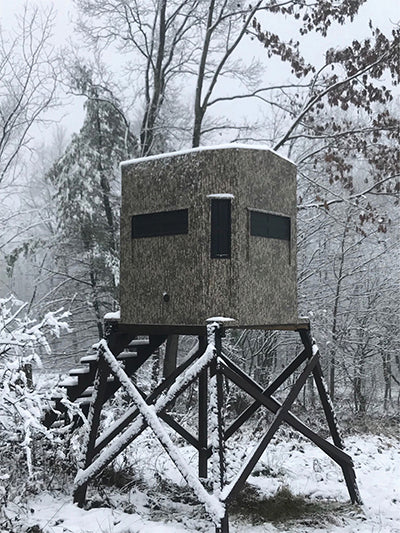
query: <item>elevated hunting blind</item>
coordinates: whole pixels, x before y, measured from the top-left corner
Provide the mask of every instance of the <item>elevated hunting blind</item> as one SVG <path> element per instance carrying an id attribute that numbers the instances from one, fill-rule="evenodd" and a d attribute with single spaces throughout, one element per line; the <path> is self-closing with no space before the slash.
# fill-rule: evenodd
<path id="1" fill-rule="evenodd" d="M 130 444 L 138 438 L 146 427 L 150 428 L 214 522 L 216 533 L 229 533 L 229 508 L 283 422 L 310 440 L 341 467 L 352 503 L 361 503 L 351 456 L 346 453 L 322 374 L 319 350 L 311 335 L 309 320 L 297 317 L 296 262 L 296 168 L 293 163 L 265 148 L 229 145 L 138 159 L 122 163 L 121 257 L 120 298 L 121 315 L 112 312 L 105 317 L 106 337 L 97 344 L 97 354 L 84 357 L 81 361 L 87 368 L 72 369 L 65 383 L 68 399 L 86 408 L 88 424 L 81 464 L 75 479 L 74 501 L 81 505 L 85 502 L 88 484 Z M 260 378 L 268 378 L 268 383 L 259 383 L 236 363 L 229 350 L 223 350 L 223 338 L 230 327 L 297 331 L 303 346 L 301 352 L 274 376 L 261 373 Z M 229 450 L 225 444 L 260 410 L 269 411 L 272 417 L 259 441 L 242 460 L 240 468 L 232 475 L 226 469 Z M 332 439 L 328 440 L 302 422 L 295 414 L 295 401 L 310 380 L 315 385 Z M 101 430 L 102 409 L 121 387 L 131 403 L 112 425 Z M 182 396 L 191 385 L 197 388 L 191 409 L 197 409 L 197 424 L 181 426 L 181 416 L 173 416 Z M 154 354 L 163 358 L 163 378 L 146 390 L 137 375 Z M 198 477 L 180 452 L 179 445 L 171 440 L 165 424 L 195 449 L 198 456 Z M 230 413 L 231 383 L 252 399 L 236 418 Z M 45 424 L 50 426 L 65 409 L 64 397 L 55 397 L 55 407 L 46 415 Z M 198 337 L 191 350 L 177 357 L 179 335 Z M 268 358 L 267 342 L 256 356 Z M 210 476 L 210 484 L 202 483 Z"/>
<path id="2" fill-rule="evenodd" d="M 297 323 L 296 250 L 296 168 L 294 164 L 268 149 L 250 146 L 228 145 L 223 147 L 195 149 L 189 151 L 127 161 L 122 164 L 121 269 L 120 291 L 121 322 L 131 324 L 168 325 L 203 325 L 210 315 L 234 318 L 239 326 L 246 327 Z"/>

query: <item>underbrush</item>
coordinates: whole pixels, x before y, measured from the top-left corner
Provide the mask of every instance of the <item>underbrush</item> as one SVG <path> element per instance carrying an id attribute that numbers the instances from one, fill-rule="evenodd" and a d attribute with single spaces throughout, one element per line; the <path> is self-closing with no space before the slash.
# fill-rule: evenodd
<path id="1" fill-rule="evenodd" d="M 29 513 L 29 501 L 33 496 L 46 492 L 56 495 L 63 494 L 71 501 L 73 482 L 86 429 L 82 427 L 72 433 L 66 427 L 47 431 L 32 424 L 29 443 L 29 469 L 27 458 L 27 443 L 25 429 L 16 422 L 7 426 L 7 431 L 0 431 L 0 532 L 15 533 L 42 533 L 40 529 L 30 530 L 23 526 Z M 108 507 L 131 514 L 136 513 L 155 521 L 167 521 L 173 516 L 177 521 L 184 519 L 194 529 L 199 522 L 206 529 L 209 525 L 209 517 L 189 488 L 173 481 L 176 477 L 171 474 L 171 465 L 151 432 L 145 431 L 132 446 L 128 448 L 90 484 L 86 509 Z M 253 477 L 228 508 L 233 522 L 257 525 L 269 523 L 295 531 L 297 525 L 324 527 L 324 524 L 341 522 L 350 512 L 350 506 L 327 499 L 326 494 L 321 497 L 299 496 L 302 489 L 293 491 L 288 482 L 292 475 L 285 462 L 290 453 L 304 455 L 304 439 L 292 429 L 282 426 L 274 439 L 272 449 L 283 444 L 281 453 L 266 454 L 253 470 Z M 264 415 L 228 441 L 229 463 L 226 470 L 231 478 L 239 468 L 251 446 L 262 437 L 271 420 L 271 415 Z M 374 432 L 400 439 L 395 420 L 377 416 L 376 418 L 343 418 L 344 434 Z M 102 427 L 109 427 L 113 421 L 125 412 L 129 403 L 121 390 L 103 412 Z M 320 433 L 327 438 L 328 432 L 322 413 L 316 410 L 312 422 L 299 409 L 298 416 L 314 429 L 325 428 Z M 306 466 L 317 482 L 323 483 L 331 473 L 319 465 L 319 459 Z M 272 488 L 267 494 L 254 484 L 260 480 Z M 183 453 L 191 456 L 195 469 L 196 453 L 186 446 Z M 174 434 L 175 443 L 182 445 L 182 439 Z M 296 473 L 300 463 L 296 463 Z"/>
<path id="2" fill-rule="evenodd" d="M 87 510 L 99 507 L 111 507 L 130 514 L 135 513 L 157 522 L 184 521 L 187 527 L 203 531 L 210 531 L 210 518 L 189 487 L 175 482 L 155 474 L 152 481 L 131 472 L 132 478 L 126 471 L 122 476 L 120 471 L 109 467 L 91 490 L 91 494 L 85 507 Z M 359 508 L 350 504 L 321 498 L 314 499 L 293 493 L 287 485 L 280 486 L 273 495 L 265 495 L 257 486 L 247 483 L 229 506 L 230 521 L 237 531 L 245 531 L 246 525 L 257 526 L 270 523 L 285 531 L 296 531 L 299 526 L 317 527 L 321 528 L 330 524 L 340 525 L 355 511 L 359 512 Z"/>
<path id="3" fill-rule="evenodd" d="M 47 491 L 54 494 L 69 492 L 76 472 L 76 461 L 71 452 L 69 444 L 60 437 L 54 436 L 52 440 L 42 435 L 33 435 L 30 447 L 32 470 L 28 471 L 26 460 L 26 451 L 22 446 L 16 430 L 15 439 L 2 440 L 0 448 L 0 532 L 17 532 L 26 530 L 19 529 L 29 511 L 28 504 L 30 498 Z"/>
<path id="4" fill-rule="evenodd" d="M 330 526 L 340 527 L 356 514 L 363 521 L 362 514 L 359 508 L 343 502 L 347 501 L 346 495 L 337 497 L 341 492 L 340 470 L 335 464 L 333 469 L 323 460 L 314 458 L 310 445 L 287 429 L 281 431 L 271 445 L 270 451 L 262 457 L 248 482 L 228 508 L 233 531 L 246 531 L 246 527 L 259 526 L 270 523 L 280 531 L 297 531 L 301 528 L 313 528 L 330 530 Z M 119 513 L 135 514 L 146 520 L 163 523 L 180 522 L 190 531 L 210 531 L 210 520 L 203 507 L 189 488 L 180 481 L 166 455 L 150 432 L 144 432 L 137 441 L 122 454 L 96 479 L 90 483 L 85 510 L 108 507 Z M 67 451 L 64 438 L 59 435 L 51 441 L 44 438 L 35 440 L 32 450 L 34 469 L 33 476 L 29 477 L 23 466 L 24 452 L 17 442 L 1 449 L 0 460 L 2 474 L 7 471 L 7 501 L 12 512 L 0 520 L 0 531 L 10 533 L 43 533 L 47 529 L 28 529 L 30 511 L 32 496 L 47 492 L 61 501 L 71 503 L 73 479 L 76 471 L 75 451 Z M 309 486 L 292 482 L 302 474 L 302 470 L 306 471 Z M 196 455 L 188 446 L 181 451 L 195 465 Z M 241 435 L 242 447 L 257 439 L 257 435 L 246 435 Z M 333 494 L 323 488 L 328 481 L 333 488 Z M 69 449 L 75 450 L 79 448 L 76 442 L 69 442 Z M 236 468 L 242 453 L 238 449 Z M 239 448 L 240 439 L 231 446 Z M 318 492 L 322 486 L 323 493 Z"/>
<path id="5" fill-rule="evenodd" d="M 400 414 L 394 415 L 383 414 L 379 412 L 365 414 L 339 413 L 338 418 L 344 431 L 348 435 L 352 435 L 367 434 L 380 435 L 400 440 Z"/>

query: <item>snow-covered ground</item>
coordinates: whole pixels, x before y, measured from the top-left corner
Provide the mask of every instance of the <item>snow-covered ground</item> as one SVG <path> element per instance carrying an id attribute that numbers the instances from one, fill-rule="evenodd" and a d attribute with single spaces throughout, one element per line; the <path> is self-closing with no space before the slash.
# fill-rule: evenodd
<path id="1" fill-rule="evenodd" d="M 283 515 L 281 522 L 252 524 L 252 516 L 238 516 L 233 505 L 230 511 L 230 532 L 235 533 L 273 533 L 277 532 L 306 533 L 400 533 L 400 441 L 395 438 L 366 435 L 350 437 L 346 439 L 347 450 L 354 458 L 360 491 L 364 503 L 362 507 L 348 505 L 348 495 L 340 469 L 316 447 L 304 441 L 281 438 L 270 446 L 259 462 L 249 481 L 266 498 L 273 496 L 280 487 L 287 486 L 292 494 L 305 496 L 307 502 L 317 503 L 318 511 L 286 521 Z M 207 518 L 201 506 L 196 504 L 168 458 L 157 447 L 150 464 L 149 446 L 143 456 L 144 464 L 137 463 L 142 472 L 153 478 L 153 485 L 150 490 L 139 483 L 133 483 L 119 493 L 116 489 L 105 488 L 99 500 L 108 502 L 109 507 L 94 507 L 89 510 L 83 510 L 74 505 L 70 494 L 42 493 L 31 498 L 22 513 L 20 506 L 9 506 L 7 513 L 11 519 L 14 513 L 19 516 L 17 533 L 28 531 L 33 533 L 147 533 L 214 532 L 214 526 Z M 155 469 L 175 487 L 175 492 L 165 491 L 155 473 Z M 236 446 L 236 457 L 241 450 Z"/>

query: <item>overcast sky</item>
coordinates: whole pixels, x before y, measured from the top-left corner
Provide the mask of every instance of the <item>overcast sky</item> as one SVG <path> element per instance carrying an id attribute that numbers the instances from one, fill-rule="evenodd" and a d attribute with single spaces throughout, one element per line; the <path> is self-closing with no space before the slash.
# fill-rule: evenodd
<path id="1" fill-rule="evenodd" d="M 330 47 L 341 46 L 356 38 L 361 39 L 369 34 L 368 24 L 371 19 L 373 24 L 388 34 L 394 24 L 398 24 L 400 19 L 400 0 L 368 0 L 361 8 L 359 14 L 354 22 L 332 28 L 327 39 L 314 34 L 302 37 L 302 51 L 308 60 L 317 64 L 323 59 L 323 52 Z M 28 4 L 48 6 L 54 5 L 57 14 L 54 41 L 55 46 L 62 46 L 73 33 L 73 20 L 75 8 L 72 0 L 27 0 Z M 15 23 L 15 15 L 21 12 L 26 0 L 0 0 L 0 19 L 2 27 L 6 29 L 11 28 Z M 68 132 L 77 131 L 81 125 L 83 116 L 81 102 L 74 103 L 63 112 L 61 120 Z M 268 29 L 281 33 L 283 31 L 287 32 L 288 38 L 292 37 L 296 38 L 294 21 L 290 18 L 268 17 Z M 249 58 L 255 55 L 262 59 L 264 51 L 259 44 L 247 42 L 242 47 L 242 53 Z M 269 70 L 266 74 L 269 84 L 272 80 L 270 76 L 277 75 L 281 78 L 282 73 Z M 76 35 L 73 42 L 77 41 Z M 275 25 L 270 27 L 271 22 Z"/>
<path id="2" fill-rule="evenodd" d="M 344 27 L 338 26 L 338 32 L 331 31 L 329 41 L 334 42 L 336 37 L 340 42 L 348 38 L 359 38 L 365 35 L 365 28 L 371 18 L 375 25 L 383 29 L 390 30 L 393 24 L 399 23 L 400 19 L 400 0 L 369 0 L 361 7 L 355 22 Z M 75 9 L 72 0 L 0 0 L 0 13 L 1 21 L 7 26 L 13 24 L 14 15 L 22 10 L 24 3 L 43 6 L 54 5 L 57 11 L 57 41 L 62 43 L 65 39 L 72 31 L 72 25 L 69 21 L 73 18 Z M 315 50 L 315 46 L 312 46 L 311 48 Z"/>

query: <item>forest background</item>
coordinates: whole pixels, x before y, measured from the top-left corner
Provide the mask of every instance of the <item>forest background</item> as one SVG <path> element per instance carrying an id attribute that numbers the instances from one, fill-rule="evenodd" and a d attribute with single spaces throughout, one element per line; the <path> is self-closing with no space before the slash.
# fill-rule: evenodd
<path id="1" fill-rule="evenodd" d="M 264 144 L 294 161 L 298 167 L 298 274 L 300 315 L 311 317 L 313 333 L 319 345 L 331 395 L 342 414 L 387 416 L 398 420 L 400 400 L 400 282 L 399 217 L 400 181 L 399 130 L 400 26 L 394 3 L 371 0 L 323 0 L 317 3 L 306 0 L 259 0 L 252 3 L 228 0 L 74 0 L 68 4 L 71 21 L 67 23 L 65 4 L 60 16 L 50 2 L 20 4 L 17 14 L 7 13 L 3 2 L 0 23 L 0 304 L 0 362 L 41 358 L 46 371 L 60 372 L 72 366 L 103 333 L 103 315 L 118 308 L 118 282 L 120 178 L 119 164 L 122 160 L 197 146 L 233 142 Z M 244 332 L 231 343 L 243 367 L 264 383 L 292 357 L 294 339 L 274 333 Z M 311 384 L 303 395 L 304 404 L 314 402 Z M 45 328 L 57 333 L 43 343 Z"/>

